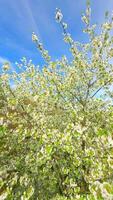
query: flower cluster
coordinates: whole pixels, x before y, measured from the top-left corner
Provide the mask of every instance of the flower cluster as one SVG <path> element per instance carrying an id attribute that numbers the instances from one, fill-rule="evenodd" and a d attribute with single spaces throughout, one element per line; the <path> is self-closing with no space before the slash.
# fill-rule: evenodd
<path id="1" fill-rule="evenodd" d="M 105 29 L 109 31 L 113 29 L 113 22 L 111 23 L 106 22 L 106 24 L 105 22 L 102 26 L 104 30 Z"/>
<path id="2" fill-rule="evenodd" d="M 7 62 L 5 63 L 4 63 L 2 68 L 3 68 L 4 71 L 6 71 L 10 69 L 10 64 L 11 63 Z"/>
<path id="3" fill-rule="evenodd" d="M 38 42 L 38 37 L 37 36 L 33 31 L 32 36 L 32 41 L 37 42 Z"/>
<path id="4" fill-rule="evenodd" d="M 44 59 L 48 62 L 49 62 L 51 58 L 48 53 L 48 51 L 44 49 L 43 45 L 39 40 L 36 34 L 33 32 L 32 35 L 32 41 L 36 43 L 37 47 L 41 53 Z"/>
<path id="5" fill-rule="evenodd" d="M 62 21 L 63 17 L 63 15 L 60 9 L 56 8 L 56 13 L 55 18 L 58 23 L 60 23 Z"/>

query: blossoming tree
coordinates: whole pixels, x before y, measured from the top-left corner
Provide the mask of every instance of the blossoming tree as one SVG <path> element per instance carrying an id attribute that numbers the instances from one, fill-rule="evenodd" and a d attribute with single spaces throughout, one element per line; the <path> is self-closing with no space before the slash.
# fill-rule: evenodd
<path id="1" fill-rule="evenodd" d="M 17 63 L 18 71 L 11 71 L 9 63 L 4 63 L 0 79 L 0 126 L 1 172 L 1 199 L 6 199 L 25 200 L 29 199 L 34 200 L 63 200 L 78 199 L 83 200 L 87 199 L 92 200 L 113 199 L 113 106 L 112 108 L 113 100 L 113 37 L 111 31 L 113 27 L 113 17 L 109 17 L 107 12 L 105 21 L 101 26 L 100 34 L 96 34 L 96 25 L 91 25 L 90 20 L 91 12 L 89 2 L 86 11 L 82 17 L 85 27 L 84 32 L 89 35 L 89 42 L 84 44 L 74 41 L 67 30 L 67 25 L 63 20 L 63 16 L 59 8 L 56 11 L 56 19 L 62 28 L 64 40 L 69 46 L 69 51 L 73 54 L 73 59 L 69 62 L 65 55 L 59 60 L 53 61 L 38 39 L 34 32 L 32 35 L 32 39 L 45 60 L 45 66 L 40 70 L 38 66 L 34 66 L 31 60 L 27 62 L 26 57 L 22 59 L 21 63 Z M 12 87 L 12 81 L 14 86 Z"/>

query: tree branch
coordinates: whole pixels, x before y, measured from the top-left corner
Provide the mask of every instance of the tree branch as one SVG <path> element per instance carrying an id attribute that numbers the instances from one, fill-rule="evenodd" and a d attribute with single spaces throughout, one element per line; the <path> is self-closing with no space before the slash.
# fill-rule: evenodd
<path id="1" fill-rule="evenodd" d="M 113 79 L 109 79 L 111 80 L 105 82 L 100 88 L 97 88 L 99 89 L 95 91 L 95 93 L 90 97 L 92 98 L 103 88 Z"/>

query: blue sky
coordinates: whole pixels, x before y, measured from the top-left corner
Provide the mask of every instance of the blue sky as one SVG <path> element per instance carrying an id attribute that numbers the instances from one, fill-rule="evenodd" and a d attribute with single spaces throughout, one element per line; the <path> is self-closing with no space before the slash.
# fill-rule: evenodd
<path id="1" fill-rule="evenodd" d="M 8 60 L 12 63 L 18 62 L 24 56 L 29 59 L 32 59 L 34 63 L 39 65 L 44 64 L 40 54 L 37 50 L 31 39 L 31 35 L 33 31 L 38 35 L 40 39 L 43 43 L 45 48 L 49 50 L 49 52 L 53 59 L 59 58 L 63 55 L 68 55 L 68 47 L 63 41 L 62 33 L 58 23 L 55 22 L 55 11 L 56 7 L 61 9 L 63 13 L 64 17 L 64 21 L 68 22 L 68 29 L 74 39 L 82 42 L 87 40 L 86 35 L 82 34 L 83 24 L 81 21 L 81 13 L 85 11 L 86 4 L 86 0 L 0 0 L 0 67 L 4 60 Z M 91 0 L 92 16 L 92 23 L 96 22 L 101 23 L 104 19 L 104 13 L 106 10 L 113 11 L 113 0 Z"/>

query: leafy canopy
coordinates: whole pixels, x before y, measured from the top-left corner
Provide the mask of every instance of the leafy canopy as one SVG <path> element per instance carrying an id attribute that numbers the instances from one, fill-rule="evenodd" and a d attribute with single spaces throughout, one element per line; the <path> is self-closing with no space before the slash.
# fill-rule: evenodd
<path id="1" fill-rule="evenodd" d="M 69 50 L 73 57 L 70 62 L 64 55 L 60 60 L 53 61 L 35 33 L 32 34 L 32 39 L 35 43 L 37 48 L 45 60 L 45 64 L 42 69 L 34 65 L 31 60 L 27 62 L 26 58 L 21 59 L 21 63 L 17 63 L 18 73 L 12 70 L 9 63 L 4 63 L 0 79 L 0 133 L 1 167 L 0 171 L 1 175 L 1 199 L 13 200 L 63 200 L 78 199 L 83 200 L 87 199 L 92 200 L 113 199 L 113 105 L 113 38 L 111 30 L 113 29 L 113 16 L 109 17 L 108 13 L 106 13 L 105 21 L 101 26 L 100 32 L 97 34 L 96 29 L 96 25 L 91 25 L 91 10 L 89 2 L 86 11 L 82 18 L 85 25 L 84 32 L 88 34 L 89 39 L 88 43 L 83 43 L 75 42 L 67 30 L 67 25 L 63 20 L 63 15 L 60 9 L 56 9 L 56 20 L 62 28 L 64 40 L 69 46 Z"/>

